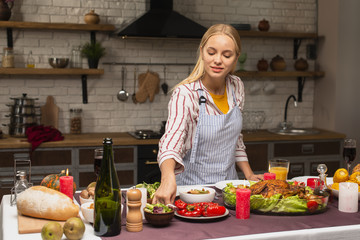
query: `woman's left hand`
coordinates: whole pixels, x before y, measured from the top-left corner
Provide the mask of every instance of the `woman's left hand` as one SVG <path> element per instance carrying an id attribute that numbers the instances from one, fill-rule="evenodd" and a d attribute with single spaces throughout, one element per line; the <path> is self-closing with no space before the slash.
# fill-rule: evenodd
<path id="1" fill-rule="evenodd" d="M 256 181 L 263 180 L 263 174 L 253 174 L 249 176 L 248 175 L 247 180 Z"/>

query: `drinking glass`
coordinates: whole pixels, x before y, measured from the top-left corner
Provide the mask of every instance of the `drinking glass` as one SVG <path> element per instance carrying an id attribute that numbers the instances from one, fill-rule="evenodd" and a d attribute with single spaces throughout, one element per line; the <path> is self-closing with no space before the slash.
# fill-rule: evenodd
<path id="1" fill-rule="evenodd" d="M 98 176 L 100 172 L 101 165 L 101 161 L 103 157 L 103 149 L 101 148 L 97 149 L 95 149 L 94 152 L 94 171 L 97 177 L 98 177 Z"/>
<path id="2" fill-rule="evenodd" d="M 276 175 L 276 179 L 283 180 L 287 180 L 288 170 L 289 172 L 289 167 L 290 163 L 289 160 L 283 159 L 270 159 L 269 162 L 269 172 L 271 173 L 275 173 Z"/>
<path id="3" fill-rule="evenodd" d="M 357 140 L 348 138 L 344 140 L 343 153 L 343 157 L 346 164 L 347 170 L 350 174 L 350 168 L 351 164 L 354 160 L 356 156 L 356 141 Z"/>

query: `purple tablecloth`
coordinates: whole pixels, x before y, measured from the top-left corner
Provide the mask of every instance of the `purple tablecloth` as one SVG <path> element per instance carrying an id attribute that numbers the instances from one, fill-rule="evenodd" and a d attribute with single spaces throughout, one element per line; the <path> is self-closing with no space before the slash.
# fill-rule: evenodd
<path id="1" fill-rule="evenodd" d="M 337 210 L 338 202 L 335 197 L 332 202 L 328 204 L 328 210 L 324 213 L 306 216 L 272 216 L 251 214 L 250 219 L 244 220 L 236 219 L 234 210 L 229 210 L 230 214 L 223 218 L 210 221 L 190 221 L 176 217 L 173 218 L 169 226 L 161 228 L 151 226 L 144 219 L 143 230 L 140 232 L 126 232 L 126 226 L 125 210 L 123 214 L 121 235 L 113 237 L 103 237 L 104 240 L 124 239 L 128 240 L 137 239 L 145 239 L 149 240 L 154 239 L 165 239 L 169 240 L 188 239 L 198 239 L 215 238 L 274 232 L 307 229 L 340 226 L 360 224 L 360 213 L 343 213 Z M 222 203 L 221 196 L 218 202 Z"/>

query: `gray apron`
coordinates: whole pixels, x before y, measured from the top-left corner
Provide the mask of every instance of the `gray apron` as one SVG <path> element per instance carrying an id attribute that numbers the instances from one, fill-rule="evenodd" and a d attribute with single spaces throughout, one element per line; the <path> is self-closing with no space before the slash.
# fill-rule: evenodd
<path id="1" fill-rule="evenodd" d="M 184 171 L 176 176 L 177 185 L 209 184 L 218 182 L 224 180 L 229 180 L 238 179 L 235 164 L 235 154 L 237 142 L 242 128 L 242 113 L 237 105 L 226 114 L 218 115 L 206 115 L 205 104 L 206 100 L 203 94 L 203 90 L 199 89 L 198 91 L 200 95 L 199 104 L 199 117 L 194 140 L 192 147 L 186 154 L 183 160 L 184 164 Z M 234 92 L 232 90 L 233 96 L 233 101 L 236 103 Z"/>

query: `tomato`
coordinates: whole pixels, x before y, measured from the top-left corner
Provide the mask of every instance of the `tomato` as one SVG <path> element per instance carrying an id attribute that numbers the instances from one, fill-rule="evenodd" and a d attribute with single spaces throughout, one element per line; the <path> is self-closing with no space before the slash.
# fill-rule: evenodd
<path id="1" fill-rule="evenodd" d="M 187 203 L 184 202 L 180 199 L 179 199 L 175 201 L 175 206 L 179 209 L 185 209 L 187 207 Z"/>
<path id="2" fill-rule="evenodd" d="M 318 207 L 318 203 L 316 201 L 312 200 L 311 200 L 307 202 L 307 207 L 310 212 L 312 212 L 316 211 Z"/>

